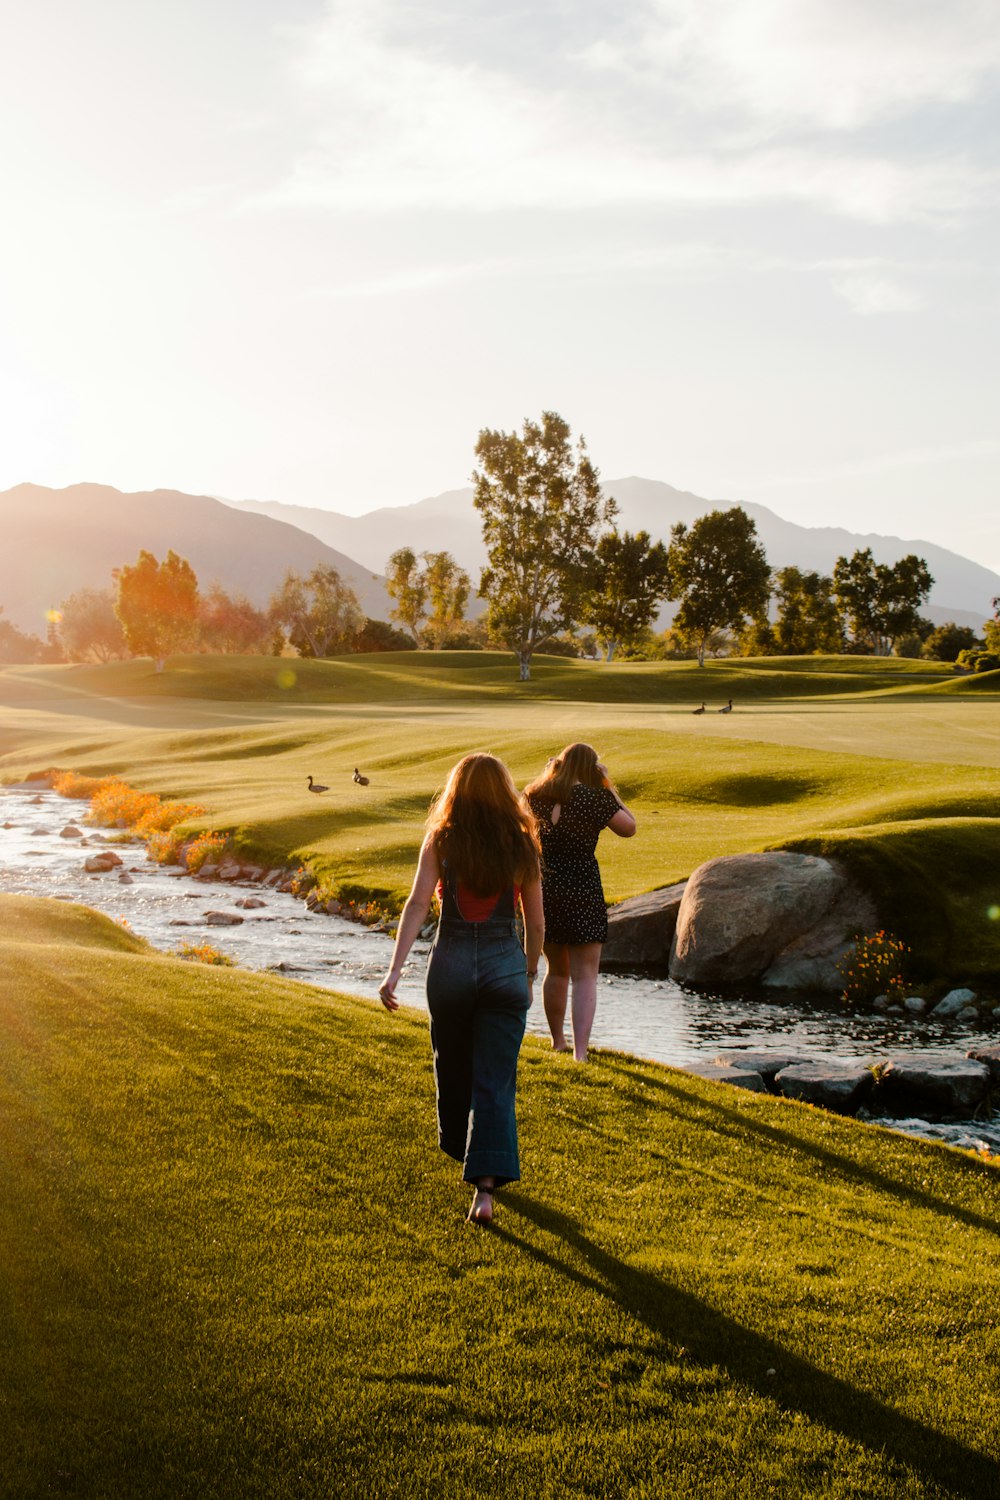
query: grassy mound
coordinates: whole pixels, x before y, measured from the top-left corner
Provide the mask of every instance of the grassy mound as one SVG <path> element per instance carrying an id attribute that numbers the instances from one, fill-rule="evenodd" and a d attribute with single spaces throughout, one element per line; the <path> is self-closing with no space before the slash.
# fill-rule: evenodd
<path id="1" fill-rule="evenodd" d="M 989 1495 L 998 1475 L 1000 1397 L 981 1373 L 995 1363 L 1000 1180 L 992 1166 L 784 1101 L 755 1097 L 609 1052 L 581 1070 L 529 1043 L 523 1055 L 521 1125 L 525 1183 L 505 1193 L 493 1233 L 464 1226 L 465 1192 L 433 1143 L 429 1048 L 422 1018 L 269 977 L 201 968 L 144 951 L 97 917 L 55 903 L 0 897 L 0 1188 L 2 1493 L 185 1497 L 676 1495 L 721 1500 L 787 1495 L 922 1497 Z"/>
<path id="2" fill-rule="evenodd" d="M 844 860 L 876 897 L 883 922 L 912 947 L 916 976 L 946 975 L 956 985 L 966 980 L 986 981 L 1000 988 L 1000 817 L 986 818 L 938 817 L 856 829 L 795 841 L 785 847 Z"/>

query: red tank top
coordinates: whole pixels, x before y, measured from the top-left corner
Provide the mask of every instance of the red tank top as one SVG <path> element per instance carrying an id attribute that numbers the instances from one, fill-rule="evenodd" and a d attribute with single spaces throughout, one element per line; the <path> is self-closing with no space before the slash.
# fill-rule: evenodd
<path id="1" fill-rule="evenodd" d="M 460 882 L 456 882 L 456 897 L 460 913 L 466 922 L 477 923 L 488 920 L 491 916 L 502 893 L 482 897 L 470 891 Z M 515 910 L 520 899 L 521 887 L 515 883 L 513 889 Z M 439 881 L 437 888 L 438 899 L 443 900 L 443 882 Z"/>

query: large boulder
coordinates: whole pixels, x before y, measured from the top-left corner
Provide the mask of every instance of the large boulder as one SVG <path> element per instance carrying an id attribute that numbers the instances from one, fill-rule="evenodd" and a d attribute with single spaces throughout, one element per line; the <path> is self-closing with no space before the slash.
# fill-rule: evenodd
<path id="1" fill-rule="evenodd" d="M 991 1086 L 991 1070 L 988 1063 L 971 1058 L 951 1059 L 930 1057 L 892 1060 L 880 1080 L 879 1103 L 888 1113 L 903 1117 L 912 1115 L 927 1119 L 969 1118 L 984 1100 Z"/>
<path id="2" fill-rule="evenodd" d="M 1000 1080 L 1000 1046 L 992 1044 L 974 1046 L 967 1051 L 966 1057 L 986 1065 L 990 1069 L 991 1083 L 995 1086 Z"/>
<path id="3" fill-rule="evenodd" d="M 859 1064 L 849 1064 L 818 1062 L 800 1062 L 781 1070 L 776 1076 L 775 1086 L 782 1095 L 810 1103 L 831 1111 L 844 1114 L 853 1114 L 875 1084 L 871 1069 Z"/>
<path id="4" fill-rule="evenodd" d="M 602 962 L 619 965 L 666 965 L 669 961 L 678 915 L 686 884 L 682 882 L 625 900 L 610 909 L 608 915 L 608 937 L 602 952 Z"/>
<path id="5" fill-rule="evenodd" d="M 669 969 L 673 978 L 698 984 L 759 982 L 772 987 L 838 990 L 843 982 L 836 964 L 850 949 L 857 931 L 878 926 L 874 904 L 840 865 L 820 857 L 784 852 L 723 856 L 698 867 L 687 884 L 680 907 Z"/>
<path id="6" fill-rule="evenodd" d="M 731 1066 L 717 1062 L 688 1062 L 683 1070 L 703 1079 L 725 1083 L 757 1093 L 768 1093 L 767 1084 L 759 1072 Z"/>
<path id="7" fill-rule="evenodd" d="M 786 1053 L 761 1049 L 734 1049 L 721 1052 L 713 1058 L 713 1063 L 717 1065 L 754 1072 L 760 1075 L 769 1088 L 773 1086 L 776 1075 L 785 1068 L 809 1061 L 800 1054 Z"/>

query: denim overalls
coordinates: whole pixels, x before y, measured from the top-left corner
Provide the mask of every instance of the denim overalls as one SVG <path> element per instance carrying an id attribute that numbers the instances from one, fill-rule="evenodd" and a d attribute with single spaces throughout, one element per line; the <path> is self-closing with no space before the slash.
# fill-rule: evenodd
<path id="1" fill-rule="evenodd" d="M 426 982 L 437 1093 L 439 1141 L 442 1150 L 464 1165 L 464 1179 L 470 1183 L 484 1176 L 495 1176 L 497 1186 L 520 1178 L 515 1103 L 517 1061 L 530 1002 L 524 951 L 516 934 L 513 888 L 500 896 L 488 920 L 470 923 L 461 915 L 451 875 L 444 868 L 441 914 L 428 968 Z"/>

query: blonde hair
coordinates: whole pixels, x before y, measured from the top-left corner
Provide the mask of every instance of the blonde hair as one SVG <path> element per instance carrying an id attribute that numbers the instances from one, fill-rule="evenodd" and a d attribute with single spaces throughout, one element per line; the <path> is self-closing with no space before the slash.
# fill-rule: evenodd
<path id="1" fill-rule="evenodd" d="M 453 876 L 474 895 L 489 896 L 534 877 L 539 871 L 539 841 L 535 817 L 517 790 L 506 765 L 490 754 L 475 753 L 464 756 L 451 770 L 445 787 L 432 806 L 425 827 L 435 843 L 442 864 L 446 861 Z"/>
<path id="2" fill-rule="evenodd" d="M 526 787 L 525 796 L 535 796 L 547 803 L 562 803 L 567 801 L 576 782 L 595 789 L 611 786 L 607 776 L 599 769 L 597 753 L 589 744 L 578 742 L 566 747 L 555 757 L 549 761 L 544 772 Z"/>

